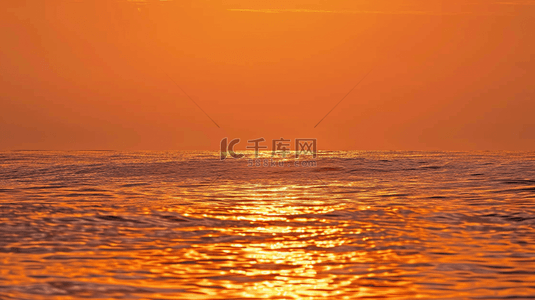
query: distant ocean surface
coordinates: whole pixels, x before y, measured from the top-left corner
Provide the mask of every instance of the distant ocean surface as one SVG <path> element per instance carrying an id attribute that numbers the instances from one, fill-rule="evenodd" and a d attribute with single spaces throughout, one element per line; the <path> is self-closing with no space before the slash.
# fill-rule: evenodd
<path id="1" fill-rule="evenodd" d="M 218 152 L 122 152 L 110 151 L 78 152 L 13 151 L 0 153 L 0 299 L 379 299 L 535 299 L 535 152 L 416 152 L 326 151 L 319 154 L 316 167 L 295 167 L 290 156 L 285 167 L 250 167 L 246 158 L 220 161 Z M 263 158 L 270 159 L 270 153 L 263 153 Z"/>

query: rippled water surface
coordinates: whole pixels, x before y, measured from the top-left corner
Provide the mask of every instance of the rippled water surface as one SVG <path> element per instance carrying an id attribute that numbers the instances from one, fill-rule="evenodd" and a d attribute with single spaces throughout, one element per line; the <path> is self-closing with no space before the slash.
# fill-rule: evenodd
<path id="1" fill-rule="evenodd" d="M 420 298 L 459 299 L 529 299 L 535 296 L 535 153 L 483 152 L 321 152 L 315 167 L 296 167 L 289 158 L 285 167 L 248 167 L 247 159 L 228 159 L 220 162 L 216 152 L 24 152 L 0 152 L 0 299 L 250 299 L 259 298 L 286 299 Z"/>

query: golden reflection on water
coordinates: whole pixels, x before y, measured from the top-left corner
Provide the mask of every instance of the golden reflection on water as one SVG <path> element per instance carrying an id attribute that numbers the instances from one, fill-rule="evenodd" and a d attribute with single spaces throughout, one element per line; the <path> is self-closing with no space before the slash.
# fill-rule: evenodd
<path id="1" fill-rule="evenodd" d="M 2 196 L 0 278 L 10 286 L 0 286 L 0 298 L 27 299 L 133 298 L 150 299 L 230 299 L 253 298 L 296 299 L 359 299 L 387 297 L 393 299 L 523 297 L 533 294 L 535 255 L 533 223 L 526 212 L 532 211 L 531 202 L 509 202 L 496 198 L 497 184 L 472 181 L 474 171 L 448 176 L 429 167 L 414 173 L 375 173 L 382 166 L 388 164 L 384 156 L 374 160 L 373 155 L 368 163 L 355 163 L 351 170 L 375 170 L 371 173 L 332 175 L 344 169 L 321 165 L 306 177 L 285 172 L 280 176 L 257 175 L 249 169 L 243 169 L 246 178 L 222 178 L 217 183 L 202 178 L 192 183 L 190 176 L 176 181 L 175 164 L 163 178 L 158 171 L 153 179 L 131 175 L 126 183 L 122 172 L 115 180 L 100 174 L 83 177 L 83 182 L 94 180 L 90 186 L 56 184 L 52 189 L 43 182 L 23 192 L 20 187 Z M 420 157 L 402 156 L 397 164 L 410 171 L 422 165 Z M 519 196 L 506 185 L 503 189 L 504 200 Z M 94 168 L 88 157 L 85 164 L 74 169 Z M 152 168 L 162 169 L 162 162 L 156 157 Z M 130 167 L 123 160 L 111 170 Z M 134 156 L 136 171 L 142 160 Z M 444 165 L 445 157 L 431 166 Z M 435 196 L 457 195 L 446 200 Z M 499 214 L 495 211 L 497 200 L 500 204 Z M 434 170 L 422 176 L 424 170 Z"/>

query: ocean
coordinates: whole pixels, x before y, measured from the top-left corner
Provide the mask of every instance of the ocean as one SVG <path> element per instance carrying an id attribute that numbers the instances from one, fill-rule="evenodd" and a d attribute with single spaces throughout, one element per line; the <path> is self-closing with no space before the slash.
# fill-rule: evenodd
<path id="1" fill-rule="evenodd" d="M 379 299 L 535 299 L 535 152 L 424 152 L 402 151 L 321 151 L 316 159 L 302 158 L 309 163 L 296 166 L 294 157 L 276 158 L 277 164 L 264 166 L 263 160 L 271 160 L 271 153 L 262 153 L 259 167 L 250 153 L 246 158 L 220 160 L 220 153 L 208 151 L 135 152 L 104 151 L 0 151 L 0 299 Z"/>

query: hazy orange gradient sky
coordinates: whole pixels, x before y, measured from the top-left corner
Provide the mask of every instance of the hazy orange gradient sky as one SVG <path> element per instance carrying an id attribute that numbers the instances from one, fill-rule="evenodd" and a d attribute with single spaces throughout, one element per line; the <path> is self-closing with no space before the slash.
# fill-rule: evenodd
<path id="1" fill-rule="evenodd" d="M 535 150 L 535 1 L 343 0 L 297 0 L 255 1 L 251 0 L 191 1 L 46 0 L 28 1 L 3 1 L 0 14 L 0 150 L 31 149 L 217 150 L 222 137 L 242 138 L 240 146 L 244 147 L 248 138 L 317 138 L 319 149 L 450 150 Z M 371 69 L 371 73 L 316 129 L 312 127 Z M 171 77 L 222 127 L 218 128 L 173 83 Z"/>

